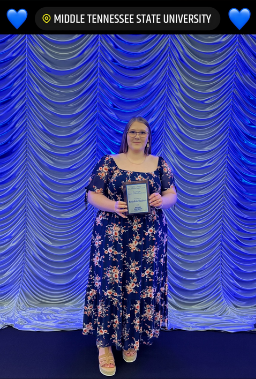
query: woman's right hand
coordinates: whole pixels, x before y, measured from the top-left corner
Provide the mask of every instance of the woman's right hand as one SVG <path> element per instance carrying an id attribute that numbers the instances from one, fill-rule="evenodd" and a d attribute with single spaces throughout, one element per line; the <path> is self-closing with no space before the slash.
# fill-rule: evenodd
<path id="1" fill-rule="evenodd" d="M 114 212 L 118 214 L 120 216 L 124 218 L 126 218 L 128 217 L 123 214 L 128 211 L 126 202 L 122 201 L 116 201 L 114 207 Z"/>

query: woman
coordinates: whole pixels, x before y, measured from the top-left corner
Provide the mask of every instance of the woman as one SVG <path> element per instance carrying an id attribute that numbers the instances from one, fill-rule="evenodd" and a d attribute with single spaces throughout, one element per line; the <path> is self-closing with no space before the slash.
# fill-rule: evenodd
<path id="1" fill-rule="evenodd" d="M 116 370 L 111 345 L 115 345 L 117 350 L 123 350 L 123 358 L 128 362 L 133 362 L 136 358 L 140 342 L 150 346 L 154 337 L 159 337 L 160 327 L 167 327 L 168 308 L 167 295 L 167 223 L 162 209 L 170 208 L 177 200 L 173 174 L 163 158 L 151 155 L 151 129 L 147 121 L 141 117 L 134 117 L 127 124 L 123 135 L 119 155 L 106 155 L 102 157 L 94 169 L 86 190 L 86 201 L 99 209 L 95 221 L 92 236 L 89 274 L 85 300 L 83 326 L 83 334 L 94 334 L 99 352 L 99 366 L 101 373 L 109 376 L 115 374 Z M 124 201 L 122 183 L 128 181 L 143 180 L 149 179 L 149 199 L 151 210 L 150 214 L 140 215 L 126 215 L 127 205 Z"/>

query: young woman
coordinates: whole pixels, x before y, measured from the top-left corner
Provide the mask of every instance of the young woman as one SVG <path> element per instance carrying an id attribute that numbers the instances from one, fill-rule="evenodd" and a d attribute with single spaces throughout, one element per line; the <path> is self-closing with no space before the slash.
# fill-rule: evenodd
<path id="1" fill-rule="evenodd" d="M 154 338 L 159 336 L 160 328 L 167 327 L 168 322 L 167 281 L 167 223 L 162 209 L 170 208 L 177 200 L 173 173 L 163 158 L 151 155 L 151 129 L 147 121 L 141 117 L 134 117 L 128 123 L 124 131 L 119 154 L 103 156 L 94 168 L 86 190 L 85 200 L 99 209 L 94 224 L 92 236 L 89 274 L 85 300 L 83 323 L 83 334 L 93 334 L 96 338 L 96 342 L 99 352 L 99 366 L 101 373 L 109 376 L 115 374 L 116 369 L 111 347 L 113 345 L 119 350 L 123 349 L 123 358 L 128 362 L 135 361 L 140 343 L 151 345 Z M 126 215 L 127 207 L 123 195 L 123 183 L 129 181 L 138 181 L 148 179 L 149 183 L 149 199 L 151 210 L 149 214 Z"/>

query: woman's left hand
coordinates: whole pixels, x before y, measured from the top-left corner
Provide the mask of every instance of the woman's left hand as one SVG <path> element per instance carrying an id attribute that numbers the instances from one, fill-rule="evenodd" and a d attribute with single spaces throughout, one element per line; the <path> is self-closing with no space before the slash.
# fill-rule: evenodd
<path id="1" fill-rule="evenodd" d="M 149 202 L 150 206 L 156 207 L 160 207 L 162 204 L 162 195 L 161 197 L 160 193 L 154 193 L 149 196 Z"/>

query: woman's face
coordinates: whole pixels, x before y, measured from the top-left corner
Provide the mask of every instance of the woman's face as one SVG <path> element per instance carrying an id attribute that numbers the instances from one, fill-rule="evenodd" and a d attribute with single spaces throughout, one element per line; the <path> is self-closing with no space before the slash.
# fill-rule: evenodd
<path id="1" fill-rule="evenodd" d="M 128 149 L 131 149 L 136 151 L 140 150 L 144 151 L 145 148 L 149 138 L 149 132 L 148 127 L 144 124 L 137 121 L 135 121 L 130 127 L 127 134 L 127 139 Z"/>

